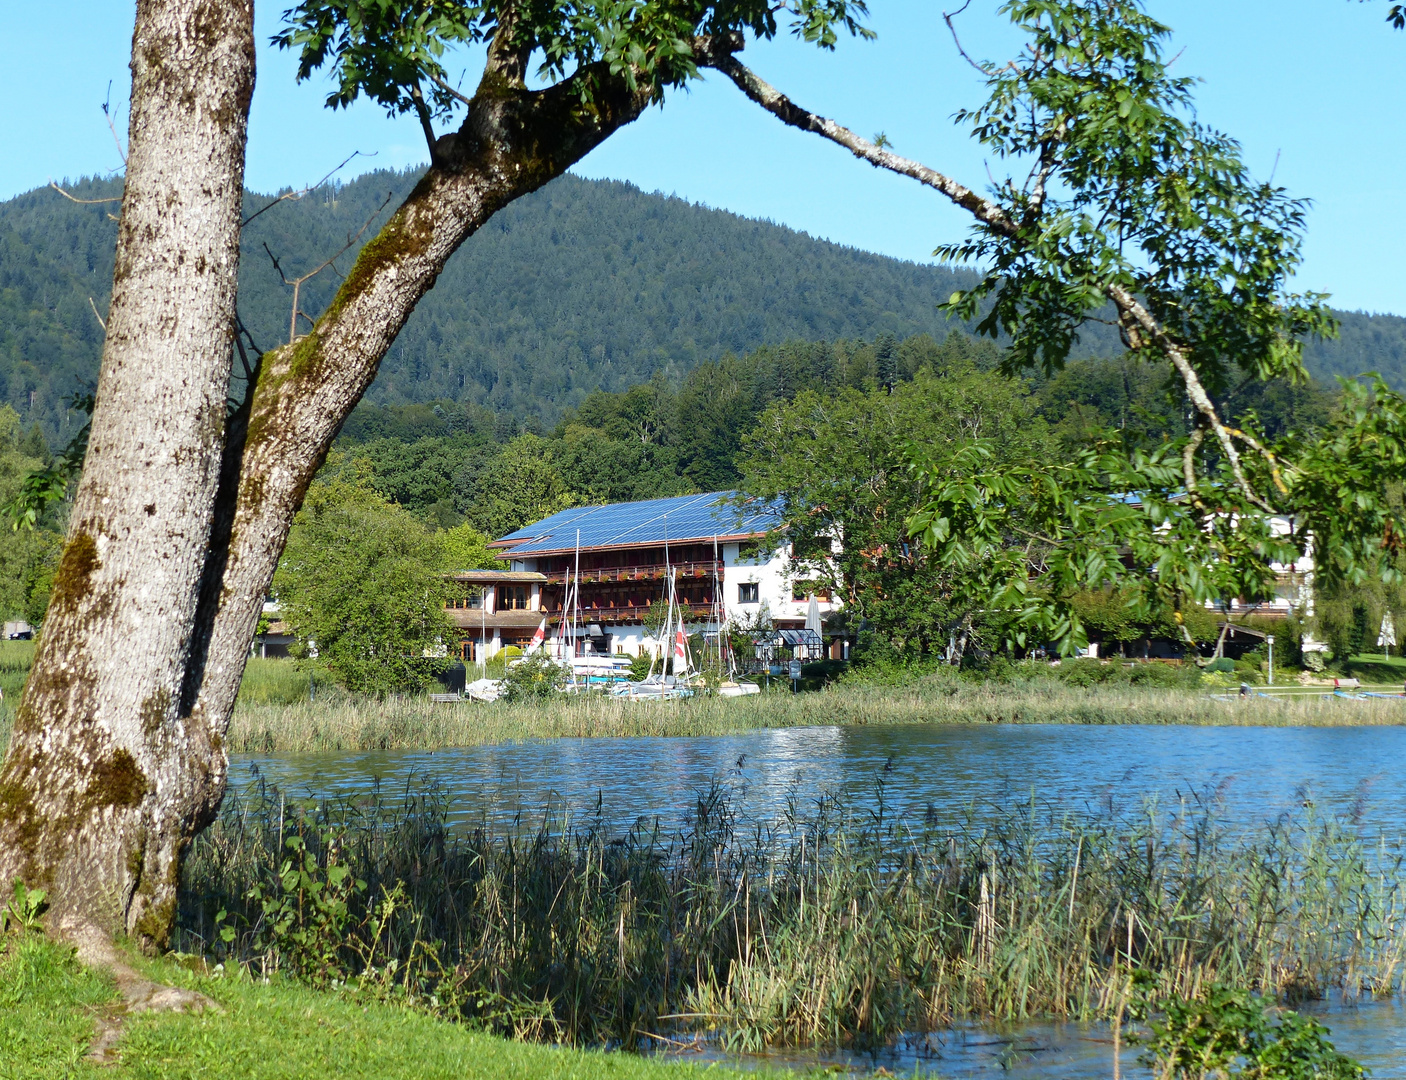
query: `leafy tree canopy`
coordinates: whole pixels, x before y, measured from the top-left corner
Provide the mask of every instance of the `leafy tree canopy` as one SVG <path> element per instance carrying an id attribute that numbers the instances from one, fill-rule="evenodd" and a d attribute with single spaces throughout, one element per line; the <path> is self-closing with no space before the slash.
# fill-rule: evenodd
<path id="1" fill-rule="evenodd" d="M 327 66 L 335 85 L 327 105 L 346 107 L 363 93 L 393 113 L 418 112 L 424 120 L 448 116 L 465 98 L 452 87 L 443 60 L 447 52 L 464 45 L 488 41 L 513 59 L 505 75 L 521 79 L 530 60 L 538 59 L 537 78 L 554 83 L 598 66 L 625 79 L 632 93 L 638 80 L 648 82 L 656 100 L 698 74 L 694 37 L 751 33 L 759 38 L 775 37 L 781 15 L 797 37 L 832 49 L 840 32 L 872 37 L 860 22 L 867 13 L 864 0 L 788 0 L 782 3 L 747 0 L 711 3 L 694 0 L 650 0 L 629 4 L 569 0 L 563 3 L 526 5 L 496 0 L 481 3 L 435 0 L 367 4 L 358 0 L 305 0 L 284 15 L 288 26 L 273 39 L 281 47 L 298 50 L 300 81 Z M 590 103 L 596 80 L 583 78 L 576 88 L 583 103 Z"/>
<path id="2" fill-rule="evenodd" d="M 449 568 L 446 547 L 455 552 L 473 545 L 469 533 L 457 533 L 447 545 L 409 512 L 397 507 L 357 480 L 340 475 L 327 483 L 313 484 L 298 515 L 272 585 L 285 618 L 306 650 L 314 646 L 336 676 L 351 690 L 378 693 L 424 686 L 443 665 L 443 645 L 451 631 L 444 609 L 454 590 L 442 575 Z"/>
<path id="3" fill-rule="evenodd" d="M 0 620 L 22 619 L 36 626 L 42 621 L 61 542 L 62 508 L 52 507 L 36 521 L 38 527 L 31 529 L 13 529 L 8 519 L 0 520 L 0 588 Z M 18 494 L 27 477 L 48 464 L 48 447 L 41 433 L 33 427 L 25 433 L 15 409 L 0 404 L 0 506 L 7 504 Z"/>
<path id="4" fill-rule="evenodd" d="M 446 567 L 455 570 L 488 569 L 500 564 L 495 561 L 494 552 L 487 546 L 490 538 L 467 523 L 461 523 L 442 532 L 437 536 L 441 545 L 443 562 Z"/>
<path id="5" fill-rule="evenodd" d="M 777 501 L 781 508 L 785 538 L 799 551 L 830 551 L 830 538 L 843 538 L 842 550 L 832 564 L 820 558 L 797 573 L 822 582 L 845 601 L 844 617 L 851 629 L 867 631 L 900 657 L 914 659 L 943 651 L 954 636 L 966 641 L 995 632 L 983 609 L 953 580 L 957 573 L 909 538 L 905 520 L 922 493 L 922 484 L 908 464 L 909 442 L 932 446 L 972 438 L 988 439 L 1008 461 L 1053 455 L 1055 437 L 1038 414 L 1038 401 L 1018 379 L 996 376 L 960 360 L 936 372 L 926 368 L 896 387 L 844 388 L 827 397 L 809 390 L 769 409 L 743 441 L 744 486 L 748 494 Z"/>
<path id="6" fill-rule="evenodd" d="M 971 238 L 939 253 L 986 267 L 981 285 L 951 298 L 952 309 L 973 317 L 989 301 L 980 329 L 1011 337 L 1004 369 L 1058 371 L 1084 328 L 1113 309 L 1131 359 L 1167 370 L 1186 392 L 1188 427 L 1149 449 L 1128 444 L 1116 430 L 1063 461 L 1005 462 L 995 441 L 978 437 L 910 450 L 927 490 L 909 527 L 971 591 L 971 601 L 1011 613 L 1013 643 L 1056 641 L 1070 651 L 1086 638 L 1071 596 L 1101 587 L 1125 590 L 1143 614 L 1163 606 L 1179 613 L 1212 599 L 1265 596 L 1274 585 L 1273 563 L 1292 564 L 1311 549 L 1324 582 L 1361 580 L 1375 568 L 1394 575 L 1390 559 L 1402 549 L 1401 505 L 1388 486 L 1406 465 L 1406 402 L 1381 382 L 1345 385 L 1346 405 L 1327 431 L 1289 431 L 1274 439 L 1253 414 L 1235 425 L 1215 403 L 1240 380 L 1303 379 L 1302 339 L 1337 331 L 1321 296 L 1288 292 L 1287 283 L 1299 260 L 1305 204 L 1247 174 L 1234 141 L 1194 120 L 1188 78 L 1173 75 L 1162 51 L 1168 30 L 1131 2 L 1014 0 L 1003 7 L 1030 43 L 1016 61 L 987 65 L 989 100 L 959 115 L 996 158 L 1018 162 L 1024 178 L 1001 181 L 983 198 L 945 178 L 929 181 L 974 214 Z M 1274 514 L 1289 521 L 1288 534 L 1273 528 Z"/>

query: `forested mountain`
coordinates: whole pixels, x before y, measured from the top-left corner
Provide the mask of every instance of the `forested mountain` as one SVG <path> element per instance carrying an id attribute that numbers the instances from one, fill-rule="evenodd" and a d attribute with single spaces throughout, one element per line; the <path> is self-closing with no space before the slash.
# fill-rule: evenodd
<path id="1" fill-rule="evenodd" d="M 617 391 L 661 375 L 673 385 L 700 362 L 770 344 L 927 333 L 940 340 L 950 329 L 935 305 L 973 278 L 966 272 L 904 262 L 816 240 L 802 233 L 611 182 L 564 177 L 503 210 L 455 256 L 391 350 L 367 399 L 385 406 L 449 400 L 546 431 L 595 389 Z M 76 203 L 45 187 L 0 204 L 0 402 L 15 407 L 26 430 L 37 420 L 52 446 L 65 443 L 78 419 L 63 406 L 64 398 L 94 378 L 103 335 L 95 311 L 105 314 L 112 269 L 116 203 Z M 290 280 L 317 268 L 374 217 L 365 240 L 415 181 L 412 173 L 379 172 L 279 203 L 258 216 L 245 230 L 240 305 L 245 325 L 263 348 L 288 340 L 292 298 L 270 256 Z M 1346 314 L 1342 340 L 1313 347 L 1310 366 L 1320 377 L 1376 369 L 1406 387 L 1406 318 Z M 335 267 L 302 285 L 300 309 L 315 317 L 338 285 Z M 80 199 L 114 198 L 120 190 L 118 181 L 84 181 L 67 189 Z M 1117 345 L 1106 333 L 1080 349 L 1087 355 L 1109 355 Z M 273 197 L 249 194 L 245 213 L 252 214 Z M 350 265 L 356 245 L 335 263 L 343 271 Z"/>

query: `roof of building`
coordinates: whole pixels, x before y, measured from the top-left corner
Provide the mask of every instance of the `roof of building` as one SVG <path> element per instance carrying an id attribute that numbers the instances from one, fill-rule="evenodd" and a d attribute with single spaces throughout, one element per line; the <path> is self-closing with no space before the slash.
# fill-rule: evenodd
<path id="1" fill-rule="evenodd" d="M 541 611 L 525 610 L 508 610 L 484 613 L 481 609 L 448 609 L 446 613 L 454 626 L 460 630 L 497 629 L 530 629 L 538 627 L 547 614 Z"/>
<path id="2" fill-rule="evenodd" d="M 531 571 L 515 571 L 492 569 L 474 569 L 456 572 L 450 575 L 456 581 L 471 584 L 517 583 L 544 582 L 548 580 L 545 574 Z"/>
<path id="3" fill-rule="evenodd" d="M 508 548 L 499 558 L 517 558 L 575 551 L 578 545 L 584 550 L 718 539 L 735 540 L 763 535 L 780 524 L 775 506 L 758 501 L 737 506 L 733 501 L 739 493 L 725 491 L 669 498 L 575 508 L 558 513 L 494 541 L 492 546 Z"/>

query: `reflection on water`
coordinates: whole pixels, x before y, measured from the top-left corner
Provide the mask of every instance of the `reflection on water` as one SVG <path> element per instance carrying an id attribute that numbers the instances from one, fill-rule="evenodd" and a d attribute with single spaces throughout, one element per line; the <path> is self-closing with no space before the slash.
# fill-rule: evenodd
<path id="1" fill-rule="evenodd" d="M 236 789 L 260 774 L 292 796 L 318 794 L 354 795 L 379 782 L 387 793 L 423 777 L 435 780 L 454 798 L 456 820 L 509 820 L 520 811 L 534 815 L 550 803 L 580 812 L 600 805 L 619 827 L 657 815 L 670 824 L 692 803 L 695 793 L 718 779 L 733 785 L 741 810 L 749 817 L 768 818 L 784 809 L 788 794 L 807 801 L 827 792 L 870 801 L 882 776 L 887 800 L 898 810 L 955 822 L 969 805 L 988 810 L 1028 800 L 1032 794 L 1061 808 L 1132 807 L 1150 794 L 1167 806 L 1217 790 L 1228 820 L 1252 824 L 1300 809 L 1309 798 L 1325 813 L 1360 814 L 1367 831 L 1406 834 L 1406 787 L 1389 781 L 1406 758 L 1406 728 L 1290 728 L 1026 725 L 985 727 L 935 724 L 894 727 L 818 727 L 692 738 L 573 739 L 421 752 L 375 752 L 235 759 L 230 780 Z"/>

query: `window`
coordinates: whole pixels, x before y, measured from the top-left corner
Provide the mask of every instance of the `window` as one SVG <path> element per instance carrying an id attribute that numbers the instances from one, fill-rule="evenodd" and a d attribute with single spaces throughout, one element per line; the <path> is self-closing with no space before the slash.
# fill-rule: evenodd
<path id="1" fill-rule="evenodd" d="M 448 601 L 446 607 L 453 609 L 470 609 L 477 610 L 482 607 L 484 588 L 477 586 L 466 586 L 464 594 Z"/>
<path id="2" fill-rule="evenodd" d="M 526 610 L 528 606 L 528 591 L 526 586 L 505 586 L 503 590 L 504 594 L 502 607 L 506 610 Z"/>
<path id="3" fill-rule="evenodd" d="M 759 583 L 753 582 L 746 582 L 738 584 L 738 604 L 755 604 L 759 603 Z"/>
<path id="4" fill-rule="evenodd" d="M 818 602 L 828 602 L 830 598 L 828 590 L 822 582 L 799 580 L 793 583 L 792 590 L 793 601 L 806 602 L 812 594 Z"/>
<path id="5" fill-rule="evenodd" d="M 737 559 L 739 565 L 745 564 L 760 565 L 769 561 L 773 552 L 763 540 L 748 540 L 740 543 Z"/>

